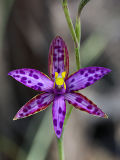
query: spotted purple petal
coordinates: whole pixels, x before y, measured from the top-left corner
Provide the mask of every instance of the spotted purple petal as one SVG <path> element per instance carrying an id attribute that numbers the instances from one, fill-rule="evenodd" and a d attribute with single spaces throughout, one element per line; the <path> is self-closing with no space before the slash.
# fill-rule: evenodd
<path id="1" fill-rule="evenodd" d="M 90 100 L 86 97 L 79 93 L 66 93 L 65 96 L 65 100 L 66 100 L 76 108 L 80 109 L 81 110 L 89 113 L 90 114 L 91 114 L 101 117 L 107 118 L 107 115 L 103 112 L 101 112 L 103 111 L 96 106 L 98 105 L 96 105 Z"/>
<path id="2" fill-rule="evenodd" d="M 43 93 L 41 94 L 40 94 L 34 97 L 30 100 L 18 111 L 13 120 L 15 120 L 27 117 L 34 114 L 47 108 L 49 104 L 53 101 L 54 97 L 53 94 L 49 93 Z"/>
<path id="3" fill-rule="evenodd" d="M 62 130 L 65 117 L 66 113 L 66 105 L 64 100 L 64 96 L 60 95 L 58 96 L 56 96 L 53 102 L 52 112 L 53 120 L 54 129 L 57 136 L 59 139 L 61 136 Z"/>
<path id="4" fill-rule="evenodd" d="M 66 77 L 68 76 L 69 68 L 69 59 L 67 47 L 65 43 L 61 37 L 57 36 L 52 42 L 50 46 L 49 53 L 49 67 L 48 65 L 49 72 L 51 79 L 54 79 L 55 75 L 55 72 L 58 72 L 60 74 L 65 71 L 66 71 Z"/>
<path id="5" fill-rule="evenodd" d="M 74 91 L 86 88 L 87 87 L 94 83 L 98 80 L 102 78 L 102 77 L 107 74 L 112 70 L 102 67 L 88 67 L 81 69 L 75 73 L 73 74 L 66 80 L 66 84 L 68 92 L 73 91 Z"/>
<path id="6" fill-rule="evenodd" d="M 54 85 L 54 82 L 51 80 L 45 75 L 39 71 L 34 69 L 30 69 L 24 68 L 26 69 L 20 69 L 14 70 L 8 73 L 8 75 L 12 76 L 12 77 L 26 86 L 38 91 L 46 91 L 46 92 L 52 89 Z"/>

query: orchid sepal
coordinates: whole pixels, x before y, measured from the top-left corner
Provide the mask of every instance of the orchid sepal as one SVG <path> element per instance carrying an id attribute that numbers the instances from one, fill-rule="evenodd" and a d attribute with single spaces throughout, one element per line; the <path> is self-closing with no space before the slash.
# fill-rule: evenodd
<path id="1" fill-rule="evenodd" d="M 22 119 L 20 118 L 25 118 L 32 115 L 37 113 L 46 109 L 54 99 L 54 95 L 50 93 L 43 93 L 39 94 L 34 97 L 30 100 L 22 107 L 20 109 L 17 113 L 13 119 L 13 120 Z"/>
<path id="2" fill-rule="evenodd" d="M 66 45 L 64 41 L 60 36 L 56 36 L 55 40 L 54 38 L 53 41 L 51 43 L 49 51 L 49 63 L 48 67 L 50 78 L 54 80 L 55 76 L 55 72 L 58 72 L 56 73 L 60 74 L 65 71 L 66 72 L 66 76 L 65 78 L 69 77 L 68 76 L 69 70 L 69 59 L 68 50 Z"/>

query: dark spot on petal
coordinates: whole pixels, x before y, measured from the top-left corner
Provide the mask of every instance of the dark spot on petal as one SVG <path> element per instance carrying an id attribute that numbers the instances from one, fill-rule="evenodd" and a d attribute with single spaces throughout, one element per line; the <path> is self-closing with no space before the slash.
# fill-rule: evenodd
<path id="1" fill-rule="evenodd" d="M 96 109 L 93 111 L 93 115 L 94 113 L 95 115 L 98 110 L 98 108 L 94 108 Z"/>
<path id="2" fill-rule="evenodd" d="M 79 97 L 77 97 L 76 100 L 79 104 L 80 103 L 82 102 L 82 99 Z"/>
<path id="3" fill-rule="evenodd" d="M 63 53 L 65 51 L 62 49 L 58 49 L 58 52 Z"/>
<path id="4" fill-rule="evenodd" d="M 58 49 L 62 47 L 59 46 L 54 46 L 54 49 Z"/>
<path id="5" fill-rule="evenodd" d="M 74 77 L 71 81 L 71 83 L 75 81 Z"/>
<path id="6" fill-rule="evenodd" d="M 29 105 L 27 106 L 28 110 L 31 109 L 31 106 Z"/>
<path id="7" fill-rule="evenodd" d="M 32 73 L 30 73 L 29 76 L 32 77 Z"/>
<path id="8" fill-rule="evenodd" d="M 21 76 L 17 75 L 14 77 L 21 78 L 19 77 Z"/>
<path id="9" fill-rule="evenodd" d="M 44 84 L 39 82 L 38 85 L 40 86 L 44 86 L 42 85 Z"/>
<path id="10" fill-rule="evenodd" d="M 104 76 L 102 75 L 97 76 L 100 78 L 101 78 Z"/>
<path id="11" fill-rule="evenodd" d="M 34 86 L 31 86 L 32 89 L 34 89 Z"/>
<path id="12" fill-rule="evenodd" d="M 98 79 L 94 79 L 94 82 L 98 81 L 96 80 Z"/>
<path id="13" fill-rule="evenodd" d="M 36 99 L 40 99 L 41 95 L 38 95 L 36 98 Z"/>
<path id="14" fill-rule="evenodd" d="M 98 76 L 98 74 L 93 75 L 97 78 Z"/>
<path id="15" fill-rule="evenodd" d="M 45 99 L 40 99 L 41 102 L 40 103 L 42 104 L 44 100 Z"/>
<path id="16" fill-rule="evenodd" d="M 33 73 L 33 70 L 30 70 L 30 73 Z"/>
<path id="17" fill-rule="evenodd" d="M 26 112 L 29 111 L 25 108 L 24 107 L 23 112 Z"/>
<path id="18" fill-rule="evenodd" d="M 38 100 L 37 103 L 38 105 L 41 104 L 41 100 Z"/>
<path id="19" fill-rule="evenodd" d="M 95 71 L 96 70 L 91 70 L 91 73 L 94 73 Z"/>
<path id="20" fill-rule="evenodd" d="M 40 91 L 41 91 L 41 87 L 38 87 L 37 90 Z"/>
<path id="21" fill-rule="evenodd" d="M 58 44 L 59 44 L 60 40 L 61 39 L 57 39 Z"/>
<path id="22" fill-rule="evenodd" d="M 28 80 L 28 83 L 31 83 L 31 80 Z"/>
<path id="23" fill-rule="evenodd" d="M 58 60 L 57 59 L 54 55 L 53 60 L 54 61 Z"/>
<path id="24" fill-rule="evenodd" d="M 99 71 L 99 67 L 98 68 L 97 66 L 96 71 Z"/>
<path id="25" fill-rule="evenodd" d="M 72 85 L 68 88 L 73 88 L 75 86 L 73 85 Z"/>
<path id="26" fill-rule="evenodd" d="M 84 108 L 80 108 L 81 111 L 85 111 L 85 109 Z"/>
<path id="27" fill-rule="evenodd" d="M 62 120 L 59 125 L 62 130 L 63 124 Z"/>
<path id="28" fill-rule="evenodd" d="M 59 67 L 57 71 L 58 71 L 59 74 L 60 72 L 60 68 Z"/>
<path id="29" fill-rule="evenodd" d="M 76 103 L 74 103 L 74 106 L 78 106 L 78 104 Z"/>
<path id="30" fill-rule="evenodd" d="M 57 119 L 54 119 L 53 122 L 54 126 L 57 126 Z"/>
<path id="31" fill-rule="evenodd" d="M 80 91 L 82 89 L 84 89 L 84 87 L 80 87 Z"/>
<path id="32" fill-rule="evenodd" d="M 60 115 L 62 112 L 62 110 L 60 106 L 58 111 Z"/>
<path id="33" fill-rule="evenodd" d="M 85 76 L 86 78 L 88 75 L 88 73 L 86 73 Z"/>
<path id="34" fill-rule="evenodd" d="M 58 130 L 56 131 L 57 135 L 60 135 L 60 131 Z"/>
<path id="35" fill-rule="evenodd" d="M 99 115 L 102 113 L 98 112 L 95 114 Z"/>
<path id="36" fill-rule="evenodd" d="M 22 117 L 23 115 L 23 113 L 18 114 Z"/>
<path id="37" fill-rule="evenodd" d="M 63 55 L 57 59 L 59 60 L 57 61 L 63 61 L 64 59 L 64 55 Z"/>
<path id="38" fill-rule="evenodd" d="M 23 80 L 23 81 L 28 79 L 26 77 L 22 77 L 21 80 Z"/>
<path id="39" fill-rule="evenodd" d="M 25 114 L 26 118 L 29 114 L 27 114 L 29 113 Z"/>
<path id="40" fill-rule="evenodd" d="M 39 77 L 35 74 L 32 76 L 36 79 L 39 79 Z"/>
<path id="41" fill-rule="evenodd" d="M 18 71 L 16 71 L 16 74 L 18 74 Z"/>
<path id="42" fill-rule="evenodd" d="M 92 69 L 89 69 L 88 71 L 89 73 L 93 73 L 96 72 Z"/>
<path id="43" fill-rule="evenodd" d="M 80 70 L 80 74 L 83 75 L 84 74 L 84 70 Z"/>
<path id="44" fill-rule="evenodd" d="M 26 83 L 26 79 L 28 79 L 26 77 L 22 77 L 21 80 L 22 83 Z"/>
<path id="45" fill-rule="evenodd" d="M 93 103 L 90 99 L 89 102 L 90 104 L 94 104 Z"/>
<path id="46" fill-rule="evenodd" d="M 92 105 L 88 105 L 87 107 L 88 109 L 92 109 L 93 108 Z"/>
<path id="47" fill-rule="evenodd" d="M 24 74 L 26 73 L 22 70 L 20 70 L 20 74 Z"/>
<path id="48" fill-rule="evenodd" d="M 46 106 L 48 103 L 46 102 L 42 105 Z"/>
<path id="49" fill-rule="evenodd" d="M 104 72 L 102 69 L 101 71 L 102 75 Z"/>
<path id="50" fill-rule="evenodd" d="M 68 103 L 70 103 L 72 102 L 68 100 Z"/>
<path id="51" fill-rule="evenodd" d="M 53 57 L 56 57 L 57 56 L 56 53 L 53 53 Z"/>
<path id="52" fill-rule="evenodd" d="M 85 85 L 85 87 L 88 87 L 90 84 L 88 81 Z"/>
<path id="53" fill-rule="evenodd" d="M 48 97 L 50 95 L 46 95 L 42 97 L 44 99 Z"/>
<path id="54" fill-rule="evenodd" d="M 65 116 L 66 112 L 64 110 L 63 112 L 63 116 Z"/>
<path id="55" fill-rule="evenodd" d="M 93 77 L 89 77 L 88 80 L 89 81 L 93 80 Z"/>

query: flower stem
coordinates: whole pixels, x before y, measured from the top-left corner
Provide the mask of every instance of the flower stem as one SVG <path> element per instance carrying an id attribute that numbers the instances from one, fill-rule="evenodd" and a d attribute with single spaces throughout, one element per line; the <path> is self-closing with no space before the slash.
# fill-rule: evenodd
<path id="1" fill-rule="evenodd" d="M 59 160 L 64 160 L 64 154 L 63 141 L 63 136 L 60 136 L 62 137 L 58 139 L 57 137 L 58 146 L 58 150 L 59 154 L 58 152 L 59 156 Z"/>
<path id="2" fill-rule="evenodd" d="M 76 19 L 75 30 L 70 16 L 68 5 L 67 2 L 67 0 L 61 0 L 62 5 L 66 20 L 71 34 L 74 42 L 75 48 L 76 63 L 77 69 L 78 71 L 80 68 L 80 48 L 81 34 L 81 30 L 80 15 L 83 8 L 87 3 L 90 0 L 82 0 L 79 5 L 78 9 L 78 13 Z M 64 129 L 67 122 L 70 116 L 73 109 L 73 106 L 70 106 L 68 112 L 66 114 L 65 120 L 64 122 L 62 134 L 59 140 L 57 137 L 58 144 L 59 160 L 64 160 L 64 156 L 63 143 L 63 139 Z"/>
<path id="3" fill-rule="evenodd" d="M 71 34 L 75 45 L 75 49 L 76 61 L 77 69 L 80 69 L 80 34 L 81 36 L 80 29 L 81 29 L 80 26 L 80 21 L 78 17 L 76 20 L 76 32 L 75 30 L 71 19 L 68 6 L 67 1 L 68 0 L 63 0 L 62 3 L 62 5 L 64 12 L 67 23 Z M 76 33 L 77 31 L 77 35 Z"/>
<path id="4" fill-rule="evenodd" d="M 68 24 L 68 26 L 70 30 L 70 32 L 74 41 L 76 49 L 78 46 L 78 42 L 74 28 L 72 21 L 70 17 L 69 8 L 68 7 L 67 0 L 63 0 L 62 3 L 63 10 L 65 15 L 66 20 Z"/>

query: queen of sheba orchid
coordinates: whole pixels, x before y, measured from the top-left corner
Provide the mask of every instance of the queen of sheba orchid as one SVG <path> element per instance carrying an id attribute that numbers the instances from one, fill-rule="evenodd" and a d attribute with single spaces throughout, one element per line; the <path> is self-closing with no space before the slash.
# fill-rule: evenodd
<path id="1" fill-rule="evenodd" d="M 14 120 L 15 120 L 27 117 L 45 109 L 53 102 L 52 107 L 52 114 L 54 129 L 57 137 L 59 138 L 61 137 L 64 121 L 66 114 L 66 101 L 71 104 L 76 108 L 80 110 L 88 112 L 90 114 L 95 115 L 101 117 L 107 118 L 107 115 L 100 109 L 93 102 L 83 95 L 75 91 L 81 90 L 91 85 L 101 78 L 105 75 L 109 73 L 111 70 L 103 67 L 89 67 L 83 68 L 79 70 L 73 74 L 69 76 L 68 77 L 69 69 L 69 57 L 67 47 L 65 43 L 61 37 L 57 36 L 52 42 L 50 46 L 49 53 L 49 74 L 50 78 L 46 75 L 39 71 L 34 69 L 22 68 L 24 69 L 17 69 L 10 72 L 8 74 L 21 83 L 28 87 L 38 91 L 44 92 L 37 95 L 27 102 L 17 113 L 14 118 Z"/>

